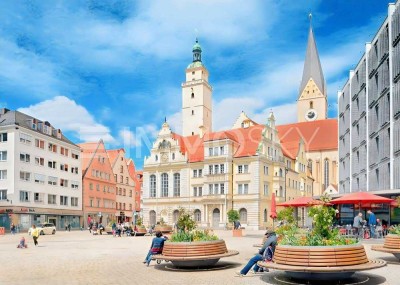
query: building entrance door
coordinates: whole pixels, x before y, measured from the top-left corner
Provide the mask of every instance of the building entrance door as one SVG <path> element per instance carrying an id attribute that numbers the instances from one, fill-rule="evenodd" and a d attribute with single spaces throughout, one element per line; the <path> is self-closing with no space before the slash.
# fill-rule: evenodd
<path id="1" fill-rule="evenodd" d="M 217 228 L 219 227 L 220 217 L 220 210 L 217 208 L 216 207 L 213 211 L 213 219 L 212 226 L 213 228 Z"/>

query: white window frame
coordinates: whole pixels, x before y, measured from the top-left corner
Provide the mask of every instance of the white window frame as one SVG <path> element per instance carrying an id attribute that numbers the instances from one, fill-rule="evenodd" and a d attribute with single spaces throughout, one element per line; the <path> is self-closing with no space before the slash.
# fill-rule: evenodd
<path id="1" fill-rule="evenodd" d="M 0 161 L 7 161 L 7 151 L 0 151 Z"/>
<path id="2" fill-rule="evenodd" d="M 0 170 L 0 180 L 7 180 L 7 170 Z"/>

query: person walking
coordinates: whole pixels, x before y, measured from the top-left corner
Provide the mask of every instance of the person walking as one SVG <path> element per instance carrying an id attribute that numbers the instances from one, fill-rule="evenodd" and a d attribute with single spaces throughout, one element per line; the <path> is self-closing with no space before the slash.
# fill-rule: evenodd
<path id="1" fill-rule="evenodd" d="M 71 228 L 71 226 L 69 222 L 67 227 L 69 232 L 70 232 Z"/>
<path id="2" fill-rule="evenodd" d="M 32 228 L 31 234 L 33 238 L 34 244 L 36 246 L 38 246 L 38 242 L 39 234 L 40 234 L 38 229 L 37 229 L 35 225 L 33 225 Z"/>
<path id="3" fill-rule="evenodd" d="M 367 211 L 367 212 L 369 215 L 368 224 L 370 229 L 371 237 L 371 238 L 375 238 L 376 237 L 375 233 L 375 229 L 377 222 L 377 220 L 375 214 L 370 210 Z"/>
<path id="4" fill-rule="evenodd" d="M 239 220 L 235 220 L 234 223 L 234 229 L 236 230 L 240 228 L 241 226 L 240 221 Z"/>
<path id="5" fill-rule="evenodd" d="M 15 235 L 16 229 L 15 224 L 13 223 L 11 223 L 10 230 L 12 235 Z"/>
<path id="6" fill-rule="evenodd" d="M 253 267 L 252 273 L 255 274 L 259 272 L 267 272 L 270 270 L 266 269 L 261 269 L 257 264 L 258 261 L 262 261 L 263 257 L 264 251 L 266 251 L 268 247 L 271 247 L 272 251 L 272 255 L 274 253 L 276 245 L 277 245 L 277 238 L 276 234 L 273 230 L 269 229 L 270 230 L 267 230 L 265 234 L 267 238 L 263 246 L 259 251 L 259 253 L 249 260 L 249 261 L 243 269 L 235 273 L 240 276 L 245 276 L 250 270 Z"/>
<path id="7" fill-rule="evenodd" d="M 362 238 L 362 228 L 363 224 L 362 213 L 360 212 L 355 216 L 353 222 L 353 228 L 354 228 L 356 232 L 355 231 L 356 239 L 357 241 Z"/>

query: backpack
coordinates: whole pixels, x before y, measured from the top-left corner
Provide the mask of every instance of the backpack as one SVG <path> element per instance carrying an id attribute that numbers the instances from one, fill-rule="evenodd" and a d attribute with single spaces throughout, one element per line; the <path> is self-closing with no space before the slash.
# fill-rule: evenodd
<path id="1" fill-rule="evenodd" d="M 263 260 L 266 262 L 272 262 L 274 253 L 272 247 L 273 246 L 268 246 L 264 251 L 262 255 Z"/>

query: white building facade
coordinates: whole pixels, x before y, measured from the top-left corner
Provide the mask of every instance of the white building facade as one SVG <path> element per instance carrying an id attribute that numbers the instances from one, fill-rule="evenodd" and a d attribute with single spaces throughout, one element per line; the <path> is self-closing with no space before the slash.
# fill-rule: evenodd
<path id="1" fill-rule="evenodd" d="M 82 223 L 82 186 L 81 157 L 80 148 L 68 140 L 59 129 L 55 129 L 49 122 L 44 122 L 19 112 L 0 109 L 0 174 L 0 224 L 8 229 L 11 222 L 19 226 L 20 230 L 27 230 L 31 225 L 46 222 L 54 223 L 59 230 L 69 224 L 74 228 L 79 228 Z"/>
<path id="2" fill-rule="evenodd" d="M 365 53 L 358 63 L 355 69 L 350 71 L 349 79 L 343 88 L 338 94 L 339 112 L 339 192 L 344 193 L 362 191 L 371 191 L 382 194 L 395 195 L 400 193 L 400 132 L 400 46 L 399 42 L 400 36 L 400 12 L 399 1 L 395 4 L 389 4 L 388 11 L 388 16 L 379 29 L 373 40 L 365 45 Z"/>

